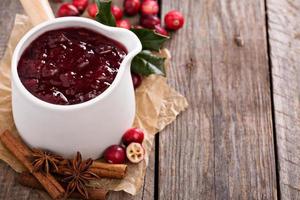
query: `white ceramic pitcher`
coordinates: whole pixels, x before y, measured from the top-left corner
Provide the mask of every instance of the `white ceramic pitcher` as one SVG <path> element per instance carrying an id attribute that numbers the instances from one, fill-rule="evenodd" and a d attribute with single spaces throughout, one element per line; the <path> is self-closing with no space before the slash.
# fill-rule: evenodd
<path id="1" fill-rule="evenodd" d="M 130 31 L 125 29 L 106 26 L 90 19 L 79 17 L 65 17 L 61 18 L 53 19 L 38 25 L 29 31 L 19 42 L 14 52 L 12 60 L 12 99 L 13 115 L 16 126 L 23 140 L 30 146 L 44 149 L 52 151 L 66 157 L 72 157 L 77 151 L 81 152 L 84 158 L 97 158 L 103 153 L 104 149 L 110 145 L 119 143 L 124 131 L 132 126 L 135 114 L 135 99 L 130 70 L 131 61 L 135 55 L 141 51 L 142 47 L 140 42 L 136 35 Z M 33 95 L 23 86 L 18 75 L 17 66 L 21 55 L 28 45 L 40 35 L 47 31 L 70 27 L 83 27 L 100 33 L 124 45 L 129 52 L 122 62 L 118 73 L 113 82 L 104 92 L 95 98 L 83 103 L 72 105 L 57 105 L 48 103 L 39 99 Z"/>

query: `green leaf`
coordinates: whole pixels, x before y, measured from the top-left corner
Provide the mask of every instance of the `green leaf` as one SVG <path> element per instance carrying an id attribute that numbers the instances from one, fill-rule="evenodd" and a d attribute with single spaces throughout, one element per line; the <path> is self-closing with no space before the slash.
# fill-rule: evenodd
<path id="1" fill-rule="evenodd" d="M 106 25 L 115 27 L 116 26 L 116 22 L 114 17 L 111 12 L 111 5 L 112 1 L 110 0 L 97 0 L 95 1 L 98 7 L 98 12 L 96 16 L 96 21 L 100 22 L 101 23 Z"/>
<path id="2" fill-rule="evenodd" d="M 165 58 L 157 56 L 150 51 L 146 50 L 142 50 L 138 55 L 133 58 L 131 65 L 131 71 L 135 73 L 143 76 L 147 76 L 151 74 L 156 74 L 165 76 L 166 75 L 164 65 Z"/>
<path id="3" fill-rule="evenodd" d="M 139 29 L 131 29 L 131 31 L 135 33 L 140 40 L 144 49 L 149 50 L 153 50 L 158 51 L 161 47 L 164 42 L 170 38 L 157 33 L 152 30 L 148 29 L 141 29 L 137 28 Z"/>

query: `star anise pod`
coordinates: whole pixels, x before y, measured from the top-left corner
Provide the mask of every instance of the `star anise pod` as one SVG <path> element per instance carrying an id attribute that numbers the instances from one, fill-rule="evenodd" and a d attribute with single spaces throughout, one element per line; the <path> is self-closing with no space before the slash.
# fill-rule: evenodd
<path id="1" fill-rule="evenodd" d="M 59 169 L 63 172 L 64 178 L 61 180 L 68 183 L 66 191 L 66 197 L 67 197 L 76 190 L 86 199 L 88 199 L 88 193 L 86 188 L 86 184 L 91 180 L 98 179 L 99 177 L 90 170 L 91 164 L 92 166 L 93 161 L 94 160 L 90 159 L 83 161 L 81 155 L 78 151 L 77 154 L 75 158 L 71 161 L 69 160 L 66 166 L 61 169 Z"/>
<path id="2" fill-rule="evenodd" d="M 33 149 L 32 152 L 33 152 L 32 155 L 33 162 L 32 163 L 33 167 L 33 171 L 44 171 L 47 175 L 52 170 L 58 171 L 58 163 L 64 159 L 60 156 L 59 156 L 47 151 L 43 151 L 38 149 Z"/>

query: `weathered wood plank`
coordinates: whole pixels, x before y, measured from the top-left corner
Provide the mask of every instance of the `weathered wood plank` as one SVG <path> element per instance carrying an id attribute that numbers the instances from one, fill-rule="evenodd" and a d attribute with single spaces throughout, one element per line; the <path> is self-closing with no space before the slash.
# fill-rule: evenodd
<path id="1" fill-rule="evenodd" d="M 264 0 L 236 0 L 226 1 L 222 0 L 188 1 L 173 0 L 163 2 L 163 14 L 172 9 L 177 9 L 185 13 L 186 23 L 185 28 L 174 35 L 169 47 L 173 55 L 173 65 L 170 71 L 170 83 L 178 90 L 187 96 L 190 106 L 188 110 L 160 136 L 159 155 L 159 199 L 277 199 L 274 147 L 272 127 L 271 104 L 265 21 Z"/>
<path id="2" fill-rule="evenodd" d="M 274 102 L 276 135 L 277 142 L 279 173 L 280 193 L 281 199 L 300 199 L 300 134 L 300 97 L 300 59 L 299 55 L 300 51 L 300 1 L 278 0 L 268 0 L 267 3 L 268 24 L 270 51 L 270 56 L 272 67 L 273 95 Z"/>
<path id="3" fill-rule="evenodd" d="M 248 0 L 226 2 L 219 0 L 212 4 L 212 12 L 213 17 L 210 16 L 212 52 L 216 55 L 213 59 L 214 111 L 214 133 L 216 138 L 215 145 L 215 155 L 218 155 L 215 159 L 216 168 L 219 173 L 215 175 L 216 177 L 216 185 L 221 185 L 217 189 L 218 199 L 222 199 L 226 197 L 234 199 L 277 199 L 276 180 L 276 175 L 271 107 L 271 103 L 269 69 L 267 54 L 265 7 L 263 0 L 246 1 Z M 244 46 L 240 46 L 235 39 L 239 34 L 240 39 L 244 41 Z M 221 8 L 229 8 L 226 11 Z"/>
<path id="4" fill-rule="evenodd" d="M 8 166 L 4 162 L 0 161 L 0 199 L 28 199 L 29 196 L 35 197 L 35 199 L 40 199 L 40 193 L 21 186 L 15 183 L 15 172 Z M 14 22 L 15 14 L 18 13 L 23 13 L 23 10 L 20 4 L 17 0 L 2 0 L 0 3 L 0 58 L 2 57 L 5 50 L 6 44 L 8 40 L 10 31 L 11 31 Z"/>
<path id="5" fill-rule="evenodd" d="M 1 161 L 0 162 L 0 199 L 11 200 L 11 199 L 22 200 L 50 200 L 51 198 L 45 193 L 38 190 L 34 190 L 20 185 L 16 182 L 16 174 L 11 168 Z M 145 179 L 145 183 L 143 187 L 140 192 L 136 196 L 132 196 L 126 193 L 122 192 L 111 192 L 108 199 L 111 200 L 125 200 L 123 199 L 132 200 L 154 200 L 154 160 L 155 162 L 154 155 L 154 151 L 150 155 L 150 162 L 146 174 Z"/>
<path id="6" fill-rule="evenodd" d="M 209 11 L 207 8 L 209 1 L 190 0 L 183 3 L 180 0 L 162 1 L 162 17 L 171 9 L 176 9 L 184 13 L 186 23 L 184 28 L 172 35 L 172 41 L 168 46 L 172 54 L 171 62 L 172 64 L 168 73 L 169 83 L 188 98 L 189 108 L 179 116 L 177 120 L 166 128 L 159 136 L 159 178 L 158 195 L 160 200 L 179 199 L 215 199 L 215 193 L 216 189 L 214 177 L 215 173 L 214 164 L 214 150 L 213 119 L 212 72 L 211 68 L 212 64 L 211 57 L 209 37 L 209 26 L 208 17 Z"/>
<path id="7" fill-rule="evenodd" d="M 16 177 L 16 173 L 7 165 L 4 162 L 0 161 L 0 199 L 7 200 L 26 200 L 30 199 L 51 200 L 51 199 L 46 193 L 36 190 L 31 189 L 26 187 L 24 187 L 18 184 L 15 179 Z"/>
<path id="8" fill-rule="evenodd" d="M 6 200 L 13 199 L 23 200 L 30 199 L 51 199 L 45 193 L 30 189 L 22 186 L 17 183 L 15 179 L 17 174 L 8 166 L 4 162 L 0 161 L 0 199 L 8 199 Z M 1 0 L 0 3 L 0 58 L 2 57 L 4 52 L 6 48 L 6 44 L 8 40 L 14 21 L 16 13 L 24 13 L 23 9 L 21 5 L 18 0 Z"/>
<path id="9" fill-rule="evenodd" d="M 0 161 L 0 199 L 16 199 L 20 200 L 24 199 L 41 199 L 46 200 L 50 199 L 47 194 L 44 193 L 37 190 L 33 190 L 19 185 L 15 180 L 17 174 L 4 163 L 5 162 Z M 21 5 L 18 0 L 1 0 L 0 3 L 0 59 L 5 51 L 5 47 L 14 21 L 14 17 L 16 13 L 24 13 Z M 125 193 L 121 192 L 112 192 L 109 198 L 110 200 L 127 199 L 136 200 L 141 199 L 146 200 L 153 199 L 154 191 L 154 165 L 155 161 L 154 154 L 154 149 L 150 156 L 149 166 L 146 173 L 145 182 L 146 183 L 139 194 L 135 196 L 131 196 Z M 56 13 L 59 4 L 52 4 L 52 7 Z M 118 0 L 118 4 L 120 4 L 121 0 Z"/>
<path id="10" fill-rule="evenodd" d="M 0 3 L 0 58 L 1 58 L 4 52 L 6 44 L 8 40 L 9 34 L 12 28 L 14 21 L 16 12 L 17 13 L 23 13 L 23 10 L 19 2 L 20 1 L 12 0 L 1 0 Z"/>

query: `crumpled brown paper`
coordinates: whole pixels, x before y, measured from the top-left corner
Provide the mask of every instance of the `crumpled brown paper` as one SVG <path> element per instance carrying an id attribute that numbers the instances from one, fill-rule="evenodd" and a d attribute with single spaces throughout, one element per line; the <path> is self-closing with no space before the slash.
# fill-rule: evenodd
<path id="1" fill-rule="evenodd" d="M 141 86 L 136 91 L 136 95 L 137 111 L 134 126 L 142 128 L 147 133 L 143 144 L 146 151 L 146 159 L 142 162 L 138 164 L 128 164 L 128 169 L 126 177 L 122 180 L 102 179 L 101 180 L 92 182 L 91 185 L 100 187 L 116 191 L 124 190 L 124 191 L 134 195 L 138 192 L 143 184 L 145 174 L 153 142 L 154 134 L 160 131 L 167 125 L 174 121 L 179 113 L 188 107 L 187 99 L 168 86 L 165 77 L 154 75 L 145 78 Z M 11 59 L 15 46 L 20 39 L 32 26 L 28 17 L 23 15 L 17 15 L 16 17 L 15 24 L 8 43 L 6 51 L 2 60 L 0 63 L 0 132 L 2 132 L 6 129 L 11 130 L 13 134 L 18 135 L 13 119 L 11 109 L 11 98 L 10 75 Z M 24 168 L 8 150 L 0 143 L 0 159 L 4 161 L 12 167 L 15 171 L 20 172 L 25 170 Z M 163 50 L 159 53 L 163 56 L 167 57 L 167 64 L 168 64 L 170 57 L 167 50 Z"/>

